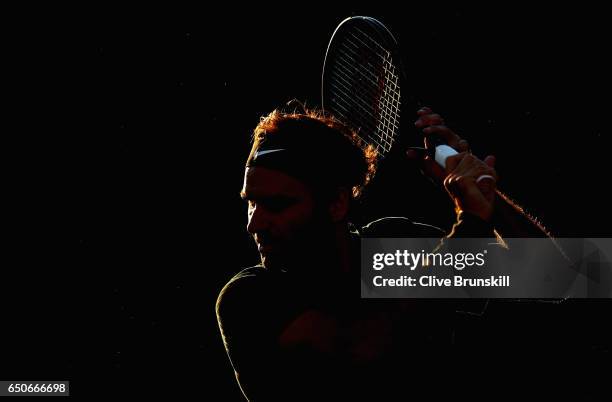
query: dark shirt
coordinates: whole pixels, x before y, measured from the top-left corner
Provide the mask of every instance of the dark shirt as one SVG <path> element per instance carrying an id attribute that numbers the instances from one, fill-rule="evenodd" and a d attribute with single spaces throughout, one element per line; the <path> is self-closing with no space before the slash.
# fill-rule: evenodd
<path id="1" fill-rule="evenodd" d="M 324 280 L 270 270 L 258 265 L 243 270 L 233 277 L 221 291 L 217 304 L 217 315 L 224 343 L 241 388 L 249 400 L 405 400 L 399 396 L 413 393 L 414 383 L 427 389 L 430 397 L 450 390 L 439 385 L 442 379 L 473 378 L 468 365 L 478 362 L 480 367 L 499 368 L 513 358 L 540 355 L 547 349 L 547 356 L 554 355 L 564 345 L 558 339 L 560 321 L 550 314 L 551 305 L 479 300 L 414 300 L 360 299 L 359 270 L 354 270 L 354 275 L 331 275 Z M 360 237 L 392 237 L 441 238 L 445 232 L 432 226 L 414 223 L 405 218 L 383 218 L 353 232 L 354 249 L 358 254 Z M 476 217 L 461 214 L 451 233 L 456 236 L 494 237 L 493 228 Z M 485 370 L 480 376 L 495 375 L 496 370 Z"/>
<path id="2" fill-rule="evenodd" d="M 243 270 L 231 279 L 221 292 L 217 306 L 217 314 L 225 346 L 243 391 L 251 400 L 308 399 L 318 396 L 336 394 L 346 397 L 349 389 L 363 396 L 363 392 L 374 392 L 373 384 L 390 382 L 389 374 L 402 363 L 414 359 L 414 355 L 429 350 L 431 354 L 438 354 L 449 347 L 452 341 L 453 306 L 448 302 L 380 300 L 361 300 L 359 293 L 359 270 L 355 269 L 352 275 L 344 275 L 308 278 L 281 271 L 273 271 L 258 265 Z M 394 237 L 441 238 L 445 233 L 433 226 L 411 222 L 405 218 L 383 218 L 352 232 L 357 264 L 360 237 Z M 400 371 L 394 375 L 407 374 Z"/>

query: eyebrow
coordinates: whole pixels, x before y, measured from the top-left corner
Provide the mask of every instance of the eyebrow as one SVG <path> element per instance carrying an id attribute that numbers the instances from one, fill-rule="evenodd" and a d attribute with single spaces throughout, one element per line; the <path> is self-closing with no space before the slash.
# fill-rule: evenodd
<path id="1" fill-rule="evenodd" d="M 254 197 L 249 195 L 243 190 L 240 191 L 240 196 L 243 201 L 257 200 L 280 201 L 294 201 L 298 198 L 290 195 L 278 194 L 262 197 Z"/>

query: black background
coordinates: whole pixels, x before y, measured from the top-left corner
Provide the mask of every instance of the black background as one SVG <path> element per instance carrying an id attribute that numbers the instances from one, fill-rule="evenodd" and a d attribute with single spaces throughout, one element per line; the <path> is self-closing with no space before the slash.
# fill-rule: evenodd
<path id="1" fill-rule="evenodd" d="M 62 308 L 66 318 L 12 333 L 15 345 L 34 344 L 25 355 L 13 351 L 5 367 L 17 378 L 72 378 L 73 393 L 87 395 L 98 392 L 191 395 L 193 399 L 241 400 L 218 331 L 213 307 L 219 290 L 234 273 L 258 260 L 245 228 L 247 211 L 238 196 L 251 132 L 260 117 L 293 98 L 318 107 L 321 69 L 327 43 L 338 22 L 350 15 L 372 15 L 387 24 L 400 40 L 409 82 L 401 89 L 442 114 L 449 125 L 470 141 L 476 155 L 496 154 L 501 188 L 543 221 L 557 236 L 609 236 L 608 198 L 605 194 L 609 183 L 608 72 L 609 29 L 602 10 L 559 8 L 412 5 L 368 7 L 297 4 L 249 6 L 229 5 L 213 9 L 80 9 L 77 27 L 56 25 L 72 50 L 47 52 L 46 62 L 57 67 L 71 89 L 73 110 L 59 114 L 68 117 L 57 160 L 66 179 L 61 186 L 49 186 L 50 192 L 41 192 L 42 199 L 60 199 L 65 212 L 77 218 L 71 229 L 71 256 L 59 264 L 60 276 L 41 277 L 54 285 L 28 289 L 17 302 L 26 311 Z M 401 160 L 382 170 L 367 197 L 361 221 L 384 215 L 401 215 L 449 228 L 453 212 L 446 196 L 426 183 L 413 167 Z M 41 33 L 41 47 L 47 49 L 55 45 Z M 407 127 L 405 132 L 418 142 L 415 131 Z M 48 261 L 37 253 L 33 263 Z M 26 246 L 25 253 L 36 253 L 34 247 Z M 53 232 L 43 232 L 53 241 Z"/>

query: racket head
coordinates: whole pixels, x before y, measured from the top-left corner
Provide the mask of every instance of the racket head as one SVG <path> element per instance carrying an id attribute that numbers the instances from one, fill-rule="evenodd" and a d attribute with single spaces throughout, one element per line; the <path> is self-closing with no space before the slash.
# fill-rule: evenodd
<path id="1" fill-rule="evenodd" d="M 373 145 L 377 150 L 380 159 L 389 154 L 399 137 L 402 100 L 400 89 L 405 78 L 400 55 L 398 42 L 387 27 L 379 21 L 371 17 L 356 16 L 347 18 L 340 23 L 332 35 L 327 49 L 323 68 L 321 89 L 323 110 L 352 127 L 365 144 Z"/>

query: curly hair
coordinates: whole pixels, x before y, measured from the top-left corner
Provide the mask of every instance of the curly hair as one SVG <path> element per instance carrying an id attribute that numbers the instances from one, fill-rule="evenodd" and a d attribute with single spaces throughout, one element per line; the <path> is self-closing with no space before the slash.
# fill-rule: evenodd
<path id="1" fill-rule="evenodd" d="M 253 145 L 247 163 L 249 165 L 260 148 L 270 142 L 281 148 L 294 150 L 291 156 L 293 166 L 299 164 L 299 178 L 320 189 L 324 187 L 335 189 L 342 187 L 350 189 L 353 199 L 359 198 L 363 190 L 375 175 L 377 164 L 377 152 L 373 146 L 364 143 L 355 131 L 334 117 L 319 110 L 308 110 L 303 106 L 300 110 L 287 112 L 276 109 L 260 120 L 253 133 Z"/>

